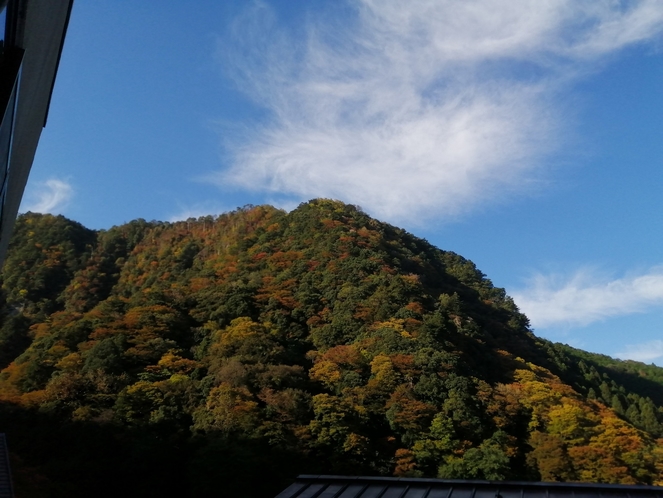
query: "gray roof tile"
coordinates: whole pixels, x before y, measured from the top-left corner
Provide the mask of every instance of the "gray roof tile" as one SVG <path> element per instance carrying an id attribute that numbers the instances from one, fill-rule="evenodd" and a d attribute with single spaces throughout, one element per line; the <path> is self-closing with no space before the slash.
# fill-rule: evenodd
<path id="1" fill-rule="evenodd" d="M 401 478 L 303 475 L 275 498 L 663 498 L 663 488 L 654 486 L 629 486 L 604 484 L 564 483 L 477 481 Z"/>

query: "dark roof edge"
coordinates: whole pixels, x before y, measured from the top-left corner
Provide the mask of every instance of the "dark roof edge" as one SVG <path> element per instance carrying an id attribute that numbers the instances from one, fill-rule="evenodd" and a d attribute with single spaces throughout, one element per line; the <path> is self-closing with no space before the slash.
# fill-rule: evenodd
<path id="1" fill-rule="evenodd" d="M 295 481 L 308 481 L 317 482 L 321 481 L 330 482 L 342 482 L 347 483 L 347 481 L 368 483 L 391 482 L 395 483 L 420 484 L 424 483 L 437 484 L 442 484 L 451 486 L 458 485 L 467 485 L 501 487 L 539 487 L 548 488 L 552 487 L 559 488 L 575 488 L 641 490 L 650 490 L 660 492 L 663 488 L 659 486 L 645 485 L 633 485 L 578 482 L 551 482 L 529 481 L 494 481 L 472 480 L 456 480 L 429 478 L 413 478 L 358 476 L 320 475 L 312 475 L 304 474 L 297 477 Z"/>
<path id="2" fill-rule="evenodd" d="M 62 33 L 59 49 L 52 80 L 51 85 L 49 92 L 48 102 L 46 108 L 43 125 L 45 128 L 48 117 L 51 102 L 58 70 L 66 36 L 73 6 L 73 1 L 75 0 L 70 0 Z"/>
<path id="3" fill-rule="evenodd" d="M 5 30 L 5 46 L 10 47 L 17 47 L 22 48 L 21 39 L 22 41 L 23 28 L 25 17 L 25 11 L 26 5 L 24 1 L 20 0 L 13 0 L 6 2 L 6 24 L 1 28 Z"/>

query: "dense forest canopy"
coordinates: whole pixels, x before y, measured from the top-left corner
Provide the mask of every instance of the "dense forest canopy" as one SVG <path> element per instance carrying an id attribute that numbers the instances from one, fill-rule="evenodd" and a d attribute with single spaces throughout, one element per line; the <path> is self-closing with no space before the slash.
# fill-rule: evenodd
<path id="1" fill-rule="evenodd" d="M 183 496 L 273 496 L 299 473 L 348 474 L 663 484 L 663 368 L 592 354 L 537 338 L 510 297 L 463 257 L 437 248 L 402 230 L 371 218 L 356 207 L 332 200 L 313 200 L 288 213 L 269 206 L 248 206 L 229 213 L 174 223 L 137 221 L 95 232 L 63 217 L 28 213 L 19 218 L 3 273 L 0 343 L 0 430 L 8 434 L 17 489 L 25 496 L 155 496 L 177 492 Z"/>

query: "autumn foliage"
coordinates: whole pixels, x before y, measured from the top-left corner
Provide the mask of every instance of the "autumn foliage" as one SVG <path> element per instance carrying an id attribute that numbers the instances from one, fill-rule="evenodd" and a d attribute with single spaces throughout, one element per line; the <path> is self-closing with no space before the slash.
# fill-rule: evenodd
<path id="1" fill-rule="evenodd" d="M 224 215 L 174 223 L 136 221 L 98 233 L 64 218 L 29 213 L 20 217 L 3 274 L 2 324 L 0 331 L 0 430 L 7 432 L 20 488 L 35 496 L 155 496 L 176 490 L 183 496 L 216 496 L 221 486 L 235 496 L 272 496 L 298 473 L 352 474 L 659 484 L 663 481 L 663 371 L 653 366 L 615 360 L 539 339 L 528 329 L 528 321 L 502 289 L 496 288 L 471 262 L 451 252 L 442 251 L 400 229 L 372 219 L 355 207 L 331 200 L 315 200 L 287 213 L 268 206 L 249 206 Z M 39 475 L 35 482 L 19 476 Z"/>

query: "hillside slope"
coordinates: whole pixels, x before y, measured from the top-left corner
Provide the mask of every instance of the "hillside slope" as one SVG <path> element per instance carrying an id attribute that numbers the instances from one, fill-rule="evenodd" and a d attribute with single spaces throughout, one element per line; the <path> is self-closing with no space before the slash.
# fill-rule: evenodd
<path id="1" fill-rule="evenodd" d="M 287 214 L 270 206 L 246 207 L 224 215 L 174 223 L 136 221 L 96 233 L 62 217 L 28 214 L 20 217 L 3 274 L 3 324 L 0 330 L 0 429 L 8 434 L 19 488 L 33 496 L 150 496 L 178 491 L 183 496 L 217 496 L 220 489 L 245 496 L 272 496 L 298 473 L 402 475 L 460 478 L 587 481 L 649 484 L 663 481 L 663 369 L 595 355 L 534 337 L 512 300 L 469 261 L 337 201 L 315 200 Z"/>

